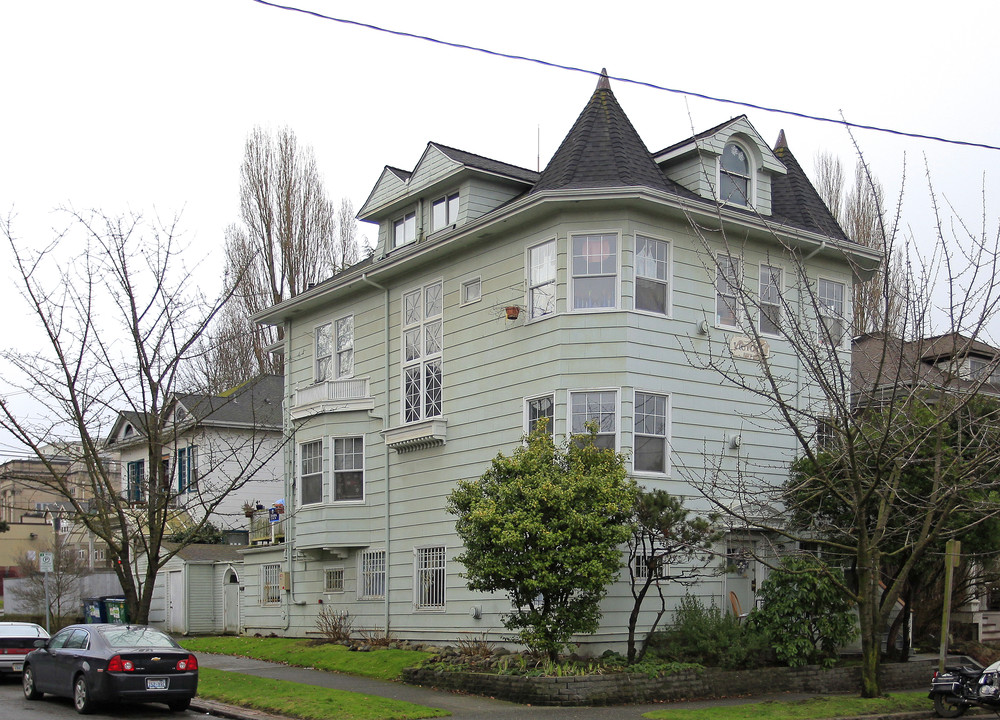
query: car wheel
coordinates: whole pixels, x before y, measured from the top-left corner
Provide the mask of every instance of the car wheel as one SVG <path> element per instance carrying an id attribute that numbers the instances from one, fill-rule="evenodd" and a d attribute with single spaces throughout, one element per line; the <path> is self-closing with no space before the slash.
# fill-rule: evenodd
<path id="1" fill-rule="evenodd" d="M 73 703 L 77 712 L 81 714 L 88 714 L 93 711 L 94 705 L 90 695 L 86 677 L 82 674 L 78 674 L 74 681 L 73 692 Z"/>
<path id="2" fill-rule="evenodd" d="M 178 700 L 173 700 L 167 703 L 169 708 L 173 712 L 180 712 L 186 710 L 190 706 L 191 698 L 185 698 Z"/>
<path id="3" fill-rule="evenodd" d="M 35 683 L 35 679 L 33 669 L 30 665 L 25 665 L 23 669 L 22 678 L 22 686 L 25 698 L 28 700 L 37 700 L 41 698 L 43 693 L 37 690 Z"/>
<path id="4" fill-rule="evenodd" d="M 967 705 L 956 703 L 952 697 L 942 693 L 938 693 L 934 695 L 934 709 L 937 716 L 943 718 L 957 718 L 964 714 L 968 708 Z"/>

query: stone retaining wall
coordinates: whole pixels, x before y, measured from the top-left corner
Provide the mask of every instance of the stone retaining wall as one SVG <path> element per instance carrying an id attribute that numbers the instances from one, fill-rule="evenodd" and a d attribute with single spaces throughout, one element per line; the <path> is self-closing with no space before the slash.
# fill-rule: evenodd
<path id="1" fill-rule="evenodd" d="M 797 668 L 773 667 L 743 671 L 728 671 L 710 668 L 699 671 L 688 671 L 656 679 L 640 674 L 622 674 L 568 677 L 532 677 L 437 671 L 429 669 L 411 668 L 402 671 L 403 682 L 494 697 L 500 699 L 534 705 L 564 705 L 568 706 L 621 704 L 741 695 L 762 695 L 780 692 L 827 693 L 856 691 L 860 686 L 860 667 L 848 667 L 825 670 L 817 665 Z M 938 664 L 933 659 L 904 663 L 887 663 L 882 665 L 882 681 L 884 689 L 893 690 L 929 688 L 931 677 Z"/>

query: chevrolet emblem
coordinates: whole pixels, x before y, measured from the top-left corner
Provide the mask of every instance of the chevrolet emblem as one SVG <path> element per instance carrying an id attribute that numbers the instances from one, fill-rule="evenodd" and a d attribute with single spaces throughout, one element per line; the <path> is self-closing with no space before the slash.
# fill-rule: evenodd
<path id="1" fill-rule="evenodd" d="M 162 658 L 158 657 L 155 656 L 150 659 L 155 662 L 160 660 Z"/>

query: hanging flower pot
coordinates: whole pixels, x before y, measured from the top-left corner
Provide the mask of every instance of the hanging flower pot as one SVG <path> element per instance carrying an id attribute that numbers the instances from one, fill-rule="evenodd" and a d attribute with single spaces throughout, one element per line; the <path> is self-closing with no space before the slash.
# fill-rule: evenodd
<path id="1" fill-rule="evenodd" d="M 519 306 L 509 306 L 505 308 L 506 316 L 508 320 L 516 320 L 519 316 L 520 309 Z"/>

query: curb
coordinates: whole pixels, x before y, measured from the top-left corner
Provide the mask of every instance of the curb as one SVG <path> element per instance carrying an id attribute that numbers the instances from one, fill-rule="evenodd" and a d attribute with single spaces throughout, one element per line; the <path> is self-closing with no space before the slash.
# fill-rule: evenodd
<path id="1" fill-rule="evenodd" d="M 196 696 L 191 702 L 189 709 L 193 711 L 236 720 L 292 720 L 286 716 L 274 714 L 256 709 L 230 705 Z"/>

